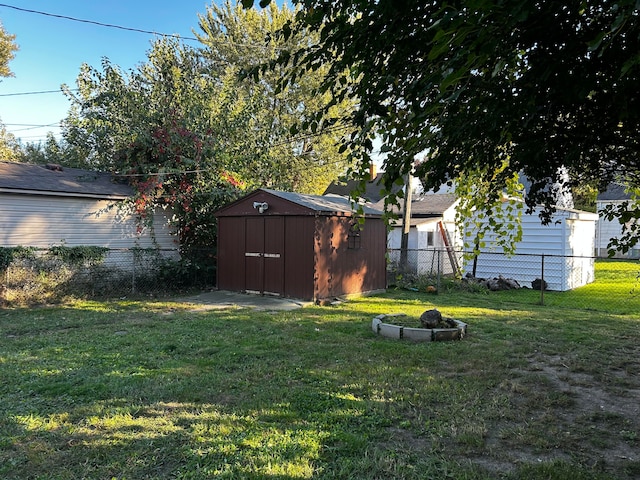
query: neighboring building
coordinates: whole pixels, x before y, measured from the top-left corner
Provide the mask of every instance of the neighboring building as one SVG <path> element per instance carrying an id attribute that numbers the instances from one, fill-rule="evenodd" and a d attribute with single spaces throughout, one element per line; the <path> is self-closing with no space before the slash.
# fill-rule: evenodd
<path id="1" fill-rule="evenodd" d="M 364 201 L 371 204 L 375 204 L 385 199 L 382 193 L 383 188 L 380 182 L 382 177 L 382 173 L 376 173 L 372 170 L 372 175 L 365 183 L 365 188 L 364 192 L 360 192 L 360 198 Z M 334 181 L 327 187 L 323 194 L 325 196 L 337 196 L 347 198 L 359 187 L 360 181 L 358 180 L 350 180 L 346 181 Z M 394 192 L 401 190 L 402 186 L 395 186 Z"/>
<path id="2" fill-rule="evenodd" d="M 170 230 L 166 212 L 159 211 L 154 215 L 153 232 L 147 227 L 141 228 L 135 217 L 119 207 L 133 192 L 130 186 L 119 182 L 110 174 L 53 165 L 38 165 L 4 162 L 0 162 L 0 246 L 23 246 L 47 248 L 54 245 L 77 246 L 100 246 L 115 249 L 138 247 L 177 250 L 175 238 Z"/>
<path id="3" fill-rule="evenodd" d="M 606 219 L 600 212 L 610 205 L 618 206 L 631 200 L 631 195 L 623 184 L 613 183 L 608 186 L 606 191 L 602 192 L 598 195 L 596 204 L 599 215 L 596 231 L 596 255 L 599 257 L 608 257 L 608 246 L 611 240 L 615 238 L 619 238 L 622 234 L 622 226 L 617 218 L 611 221 Z M 615 258 L 640 258 L 640 247 L 631 249 L 627 253 L 616 252 Z"/>
<path id="4" fill-rule="evenodd" d="M 594 281 L 594 264 L 593 255 L 595 243 L 596 214 L 580 211 L 567 207 L 572 205 L 572 199 L 560 186 L 553 185 L 553 189 L 558 198 L 556 210 L 549 225 L 541 225 L 538 208 L 532 215 L 522 214 L 522 239 L 517 245 L 515 255 L 508 257 L 497 248 L 490 235 L 485 239 L 487 253 L 480 254 L 476 267 L 476 276 L 486 278 L 501 276 L 517 279 L 523 286 L 530 286 L 532 281 L 542 276 L 542 255 L 545 254 L 545 278 L 549 289 L 558 290 L 572 289 Z M 409 272 L 428 275 L 438 272 L 464 274 L 472 271 L 472 262 L 465 263 L 462 258 L 463 242 L 455 222 L 457 199 L 452 190 L 441 189 L 449 193 L 425 193 L 414 195 L 411 207 L 410 230 L 408 240 L 407 267 Z M 388 237 L 389 259 L 392 265 L 399 265 L 402 231 L 402 218 L 393 222 Z M 378 181 L 368 182 L 367 200 L 378 202 L 374 205 L 382 210 L 384 199 L 374 191 Z M 531 185 L 524 176 L 522 180 L 526 191 Z M 335 186 L 330 186 L 327 191 L 333 193 L 339 193 Z M 402 217 L 402 211 L 397 209 L 396 214 Z"/>
<path id="5" fill-rule="evenodd" d="M 457 232 L 455 219 L 457 200 L 455 195 L 450 193 L 443 194 L 424 194 L 419 196 L 412 201 L 410 227 L 408 238 L 407 268 L 410 272 L 420 274 L 432 274 L 437 272 L 452 273 L 458 272 L 460 268 L 457 250 L 462 250 L 462 242 Z M 388 236 L 389 259 L 392 264 L 399 264 L 403 227 L 403 218 L 393 221 Z"/>
<path id="6" fill-rule="evenodd" d="M 351 203 L 347 198 L 307 195 L 264 189 L 260 189 L 218 210 L 218 289 L 240 291 L 318 301 L 349 295 L 380 291 L 386 289 L 386 228 L 379 211 L 364 206 L 365 222 L 361 227 L 353 211 Z"/>
<path id="7" fill-rule="evenodd" d="M 533 280 L 544 277 L 549 290 L 566 291 L 594 282 L 594 259 L 595 233 L 597 214 L 564 208 L 557 208 L 548 225 L 542 225 L 539 215 L 540 207 L 531 214 L 522 213 L 522 239 L 517 245 L 515 256 L 506 256 L 499 248 L 495 248 L 495 235 L 489 234 L 484 239 L 486 246 L 478 257 L 476 268 L 476 278 L 493 278 L 501 275 L 506 278 L 512 278 L 518 281 L 520 285 L 530 287 Z M 472 272 L 472 260 L 465 265 L 465 272 Z"/>

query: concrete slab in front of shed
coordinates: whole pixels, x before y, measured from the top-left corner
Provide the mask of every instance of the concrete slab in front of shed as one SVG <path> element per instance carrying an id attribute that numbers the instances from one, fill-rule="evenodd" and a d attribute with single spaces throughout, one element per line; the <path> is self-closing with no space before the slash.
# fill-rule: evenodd
<path id="1" fill-rule="evenodd" d="M 200 305 L 194 310 L 203 310 L 222 309 L 235 307 L 244 308 L 250 308 L 265 311 L 273 310 L 282 311 L 294 310 L 308 305 L 312 305 L 312 302 L 266 295 L 248 294 L 218 290 L 205 292 L 194 296 L 182 299 L 179 301 Z"/>

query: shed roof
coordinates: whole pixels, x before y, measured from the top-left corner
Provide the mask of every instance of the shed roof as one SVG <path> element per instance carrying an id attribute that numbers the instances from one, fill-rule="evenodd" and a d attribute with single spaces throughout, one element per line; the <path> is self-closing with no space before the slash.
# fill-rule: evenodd
<path id="1" fill-rule="evenodd" d="M 271 194 L 318 212 L 329 213 L 353 213 L 354 209 L 351 200 L 345 197 L 330 195 L 311 195 L 292 192 L 286 192 L 267 189 L 261 189 Z M 381 215 L 381 211 L 369 205 L 363 205 L 363 210 L 366 215 Z"/>
<path id="2" fill-rule="evenodd" d="M 122 183 L 117 183 L 115 178 L 112 174 L 74 168 L 62 167 L 58 165 L 40 165 L 6 162 L 0 162 L 0 191 L 16 193 L 27 193 L 45 195 L 78 196 L 117 199 L 123 199 L 131 195 L 133 191 L 129 185 Z"/>
<path id="3" fill-rule="evenodd" d="M 223 207 L 216 212 L 216 215 L 223 216 L 234 210 L 233 207 L 245 201 L 251 197 L 256 197 L 259 193 L 270 195 L 304 208 L 312 213 L 327 215 L 352 215 L 357 210 L 353 208 L 351 200 L 349 198 L 331 195 L 327 196 L 313 195 L 267 189 L 262 188 L 256 190 L 237 200 Z M 367 216 L 381 216 L 383 212 L 369 205 L 362 205 L 363 213 Z"/>

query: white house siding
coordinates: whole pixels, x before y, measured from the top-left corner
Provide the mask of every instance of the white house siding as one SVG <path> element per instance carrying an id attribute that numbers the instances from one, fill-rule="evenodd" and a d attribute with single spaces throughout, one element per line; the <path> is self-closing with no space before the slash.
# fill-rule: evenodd
<path id="1" fill-rule="evenodd" d="M 27 246 L 45 248 L 55 245 L 77 246 L 82 245 L 100 246 L 116 249 L 122 249 L 135 247 L 146 248 L 176 249 L 175 237 L 171 235 L 164 211 L 155 214 L 153 235 L 147 227 L 138 233 L 136 219 L 129 215 L 122 214 L 113 200 L 45 195 L 30 195 L 5 193 L 0 196 L 0 246 Z"/>
<path id="2" fill-rule="evenodd" d="M 554 215 L 552 222 L 548 225 L 542 225 L 537 210 L 531 215 L 523 214 L 522 219 L 523 236 L 516 249 L 516 254 L 510 257 L 503 254 L 495 242 L 495 236 L 489 235 L 485 238 L 486 246 L 478 257 L 476 277 L 491 278 L 499 275 L 517 280 L 522 286 L 531 286 L 531 281 L 542 277 L 542 257 L 544 253 L 544 278 L 550 290 L 565 291 L 593 282 L 594 276 L 593 250 L 594 244 L 596 214 L 565 209 L 559 209 Z M 469 261 L 465 266 L 465 272 L 472 272 L 473 261 Z"/>
<path id="3" fill-rule="evenodd" d="M 598 219 L 596 230 L 596 255 L 599 257 L 608 257 L 608 245 L 612 238 L 620 238 L 622 234 L 622 227 L 618 220 L 609 221 L 601 215 Z M 633 248 L 626 253 L 617 252 L 614 258 L 640 258 L 640 248 Z M 597 202 L 597 211 L 599 212 L 605 208 L 610 204 L 619 205 L 626 200 L 607 200 Z"/>
<path id="4" fill-rule="evenodd" d="M 409 270 L 418 274 L 429 274 L 437 272 L 439 264 L 438 252 L 443 246 L 437 227 L 438 219 L 426 219 L 423 221 L 419 219 L 413 221 L 409 232 L 407 261 Z M 395 265 L 399 264 L 401 243 L 403 228 L 401 224 L 391 229 L 388 235 L 387 245 L 390 250 L 390 262 Z M 428 241 L 431 236 L 431 242 Z"/>
<path id="5" fill-rule="evenodd" d="M 442 217 L 413 219 L 408 238 L 408 266 L 411 271 L 421 275 L 430 275 L 438 272 L 450 274 L 455 270 L 445 249 L 445 244 L 438 224 L 442 222 L 452 241 L 454 250 L 461 250 L 462 247 L 460 237 L 456 230 L 455 221 L 455 211 L 453 207 L 444 212 Z M 392 264 L 398 264 L 400 259 L 400 253 L 402 234 L 402 225 L 400 219 L 397 224 L 391 229 L 388 235 L 387 246 L 391 250 L 389 259 Z M 428 241 L 430 235 L 433 242 Z"/>

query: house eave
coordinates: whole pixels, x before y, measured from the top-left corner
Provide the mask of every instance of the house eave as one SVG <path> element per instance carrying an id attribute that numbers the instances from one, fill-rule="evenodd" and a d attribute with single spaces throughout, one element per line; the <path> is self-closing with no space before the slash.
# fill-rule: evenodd
<path id="1" fill-rule="evenodd" d="M 46 191 L 26 189 L 20 189 L 4 188 L 0 187 L 0 193 L 5 193 L 21 195 L 32 195 L 49 196 L 62 197 L 81 198 L 107 200 L 119 200 L 117 201 L 125 200 L 130 197 L 123 195 L 104 194 L 92 193 L 65 192 L 55 191 Z"/>

